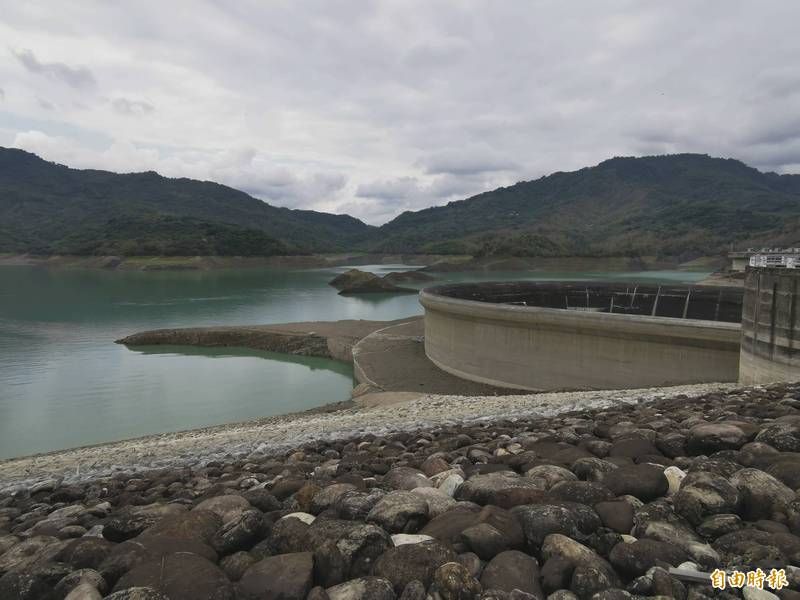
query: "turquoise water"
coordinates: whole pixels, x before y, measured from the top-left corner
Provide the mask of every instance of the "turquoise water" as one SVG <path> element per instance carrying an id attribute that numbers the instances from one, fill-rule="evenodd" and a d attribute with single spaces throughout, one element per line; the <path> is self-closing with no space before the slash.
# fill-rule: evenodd
<path id="1" fill-rule="evenodd" d="M 153 328 L 349 319 L 389 320 L 422 313 L 415 295 L 340 296 L 326 283 L 345 268 L 295 271 L 260 269 L 208 271 L 140 272 L 4 267 L 0 269 L 0 459 L 145 435 L 238 421 L 300 410 L 347 399 L 352 388 L 352 367 L 335 361 L 232 349 L 163 348 L 145 351 L 128 349 L 112 342 L 131 333 Z M 524 279 L 555 280 L 559 279 L 670 282 L 695 282 L 705 273 L 662 271 L 639 273 L 537 273 L 446 274 L 439 282 Z M 381 273 L 409 268 L 403 265 L 377 265 L 358 268 Z"/>

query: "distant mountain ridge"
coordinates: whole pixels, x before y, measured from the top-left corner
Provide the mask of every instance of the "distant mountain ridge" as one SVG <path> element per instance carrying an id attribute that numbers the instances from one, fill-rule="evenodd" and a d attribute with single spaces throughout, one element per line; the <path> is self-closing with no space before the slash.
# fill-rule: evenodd
<path id="1" fill-rule="evenodd" d="M 714 158 L 696 153 L 634 158 L 614 158 L 574 172 L 560 172 L 532 181 L 522 182 L 439 207 L 404 213 L 381 228 L 383 239 L 375 250 L 443 252 L 491 255 L 533 256 L 559 256 L 582 255 L 630 256 L 643 255 L 698 256 L 721 252 L 732 244 L 771 242 L 792 244 L 800 240 L 800 175 L 765 174 L 737 160 Z"/>
<path id="2" fill-rule="evenodd" d="M 251 253 L 261 247 L 264 255 L 348 250 L 365 240 L 373 228 L 350 216 L 275 207 L 232 188 L 212 182 L 167 178 L 152 172 L 121 174 L 95 170 L 78 170 L 44 160 L 35 155 L 20 150 L 0 148 L 0 251 L 11 252 L 99 254 L 160 253 L 175 254 L 192 249 L 215 253 L 214 245 L 203 241 L 210 235 L 221 235 L 231 241 L 223 251 Z M 246 241 L 242 244 L 235 243 L 238 236 Z"/>
<path id="3" fill-rule="evenodd" d="M 522 182 L 441 206 L 403 214 L 378 228 L 349 216 L 275 207 L 225 185 L 188 179 L 169 179 L 152 172 L 124 174 L 93 170 L 78 170 L 46 161 L 22 150 L 0 148 L 0 252 L 53 254 L 260 255 L 353 251 L 460 254 L 483 256 L 624 256 L 657 255 L 690 258 L 720 253 L 730 246 L 766 243 L 797 245 L 800 240 L 800 176 L 761 172 L 736 160 L 689 154 L 613 159 L 573 172 L 560 172 L 532 181 Z"/>

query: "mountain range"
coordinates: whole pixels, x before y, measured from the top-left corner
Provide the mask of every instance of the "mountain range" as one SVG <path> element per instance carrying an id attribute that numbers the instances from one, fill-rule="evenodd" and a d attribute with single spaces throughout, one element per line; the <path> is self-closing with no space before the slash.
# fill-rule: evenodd
<path id="1" fill-rule="evenodd" d="M 769 244 L 796 245 L 800 239 L 800 176 L 761 172 L 738 161 L 693 154 L 614 158 L 574 172 L 560 172 L 424 210 L 405 213 L 377 228 L 350 216 L 274 207 L 243 192 L 213 182 L 167 178 L 153 172 L 118 174 L 104 171 L 70 169 L 21 150 L 0 148 L 0 252 L 13 253 L 99 255 L 266 255 L 364 251 L 394 253 L 465 254 L 480 256 L 663 256 L 692 258 L 717 254 L 735 245 Z"/>

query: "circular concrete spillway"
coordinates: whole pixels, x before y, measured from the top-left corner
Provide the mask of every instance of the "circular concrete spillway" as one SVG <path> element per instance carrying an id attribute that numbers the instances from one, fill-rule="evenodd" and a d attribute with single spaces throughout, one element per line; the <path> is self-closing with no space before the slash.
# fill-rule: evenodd
<path id="1" fill-rule="evenodd" d="M 690 383 L 736 381 L 738 376 L 742 290 L 728 287 L 513 282 L 445 285 L 422 290 L 419 300 L 425 309 L 425 353 L 439 368 L 463 378 L 502 387 L 532 390 L 636 388 Z"/>

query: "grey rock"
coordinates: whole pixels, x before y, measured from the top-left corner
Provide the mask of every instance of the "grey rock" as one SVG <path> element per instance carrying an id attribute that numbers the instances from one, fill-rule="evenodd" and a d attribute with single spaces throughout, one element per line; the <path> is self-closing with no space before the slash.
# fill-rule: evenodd
<path id="1" fill-rule="evenodd" d="M 230 580 L 234 582 L 239 581 L 244 574 L 256 561 L 248 552 L 240 551 L 227 556 L 220 561 L 219 565 L 221 569 Z"/>
<path id="2" fill-rule="evenodd" d="M 748 468 L 737 471 L 731 478 L 730 483 L 739 491 L 739 507 L 738 514 L 748 520 L 768 519 L 777 511 L 784 510 L 795 498 L 795 492 L 770 475 L 760 470 Z"/>
<path id="3" fill-rule="evenodd" d="M 698 424 L 691 428 L 688 435 L 687 446 L 689 453 L 695 455 L 704 454 L 708 455 L 723 450 L 737 450 L 748 441 L 746 434 L 738 426 L 721 423 Z"/>
<path id="4" fill-rule="evenodd" d="M 553 487 L 554 485 L 563 481 L 574 481 L 578 479 L 574 473 L 563 467 L 555 465 L 540 465 L 530 469 L 525 472 L 525 477 L 537 483 L 542 489 L 547 490 Z"/>
<path id="5" fill-rule="evenodd" d="M 416 544 L 409 544 L 389 549 L 376 559 L 372 569 L 373 575 L 389 580 L 392 584 L 396 593 L 402 593 L 405 587 L 413 580 L 418 580 L 427 588 L 432 582 L 435 571 L 443 564 L 456 561 L 457 556 L 449 547 L 435 541 Z"/>
<path id="6" fill-rule="evenodd" d="M 308 552 L 286 554 L 266 558 L 252 565 L 245 573 L 239 582 L 237 600 L 286 600 L 305 599 L 312 587 L 313 579 L 314 562 L 312 553 Z"/>
<path id="7" fill-rule="evenodd" d="M 473 600 L 474 596 L 482 591 L 481 584 L 473 578 L 469 571 L 462 565 L 456 562 L 450 562 L 442 565 L 434 572 L 434 583 L 439 594 L 443 600 Z"/>
<path id="8" fill-rule="evenodd" d="M 512 550 L 499 554 L 490 561 L 483 570 L 480 582 L 484 589 L 500 590 L 507 592 L 518 589 L 533 595 L 537 598 L 545 598 L 539 584 L 539 567 L 536 559 L 519 551 Z"/>
<path id="9" fill-rule="evenodd" d="M 498 506 L 508 506 L 508 503 L 503 500 L 503 496 L 509 491 L 516 490 L 530 490 L 539 495 L 544 493 L 536 483 L 528 478 L 524 478 L 510 471 L 500 471 L 481 475 L 475 475 L 466 480 L 458 489 L 456 493 L 456 499 L 470 501 L 482 505 L 492 504 Z M 524 504 L 528 502 L 520 502 Z"/>
<path id="10" fill-rule="evenodd" d="M 472 526 L 467 528 L 462 532 L 461 537 L 471 551 L 483 560 L 490 560 L 495 556 L 503 551 L 510 550 L 509 540 L 497 529 L 491 525 L 484 522 Z"/>
<path id="11" fill-rule="evenodd" d="M 268 528 L 260 511 L 256 510 L 246 510 L 224 524 L 214 535 L 211 541 L 211 545 L 219 554 L 224 556 L 237 551 L 249 549 L 266 535 Z"/>
<path id="12" fill-rule="evenodd" d="M 314 495 L 311 506 L 311 513 L 318 514 L 327 509 L 333 507 L 336 502 L 341 496 L 347 492 L 352 492 L 358 490 L 355 485 L 348 483 L 336 483 L 325 487 Z"/>
<path id="13" fill-rule="evenodd" d="M 334 504 L 334 508 L 338 516 L 343 519 L 352 520 L 366 520 L 367 515 L 386 493 L 384 490 L 378 488 L 367 491 L 349 491 L 344 493 L 337 498 Z"/>
<path id="14" fill-rule="evenodd" d="M 686 476 L 673 500 L 676 512 L 695 525 L 699 524 L 703 519 L 710 515 L 736 512 L 739 497 L 738 490 L 724 477 L 708 472 L 692 472 Z"/>
<path id="15" fill-rule="evenodd" d="M 422 496 L 409 491 L 394 491 L 385 495 L 373 508 L 367 516 L 367 521 L 378 524 L 390 533 L 416 533 L 424 526 L 428 519 L 428 504 Z"/>
<path id="16" fill-rule="evenodd" d="M 645 502 L 658 498 L 666 494 L 668 487 L 668 481 L 661 468 L 645 464 L 621 467 L 605 473 L 601 482 L 617 496 L 631 495 Z"/>
<path id="17" fill-rule="evenodd" d="M 152 560 L 141 563 L 120 578 L 114 589 L 115 592 L 129 588 L 148 587 L 158 590 L 171 600 L 233 600 L 233 587 L 220 569 L 207 559 L 190 553 L 175 553 L 165 556 L 160 560 Z"/>
<path id="18" fill-rule="evenodd" d="M 393 589 L 392 585 L 388 580 L 376 577 L 368 576 L 351 580 L 326 589 L 327 594 L 330 600 L 395 600 L 396 596 Z"/>
<path id="19" fill-rule="evenodd" d="M 390 470 L 384 477 L 384 482 L 392 488 L 396 490 L 411 490 L 420 487 L 431 487 L 433 485 L 425 474 L 421 471 L 408 467 L 397 467 Z"/>
<path id="20" fill-rule="evenodd" d="M 240 516 L 244 511 L 251 510 L 252 506 L 242 495 L 226 495 L 216 496 L 203 501 L 194 508 L 194 511 L 206 510 L 216 514 L 224 524 L 236 517 Z"/>
<path id="21" fill-rule="evenodd" d="M 764 443 L 782 452 L 800 452 L 800 426 L 791 422 L 775 422 L 764 427 L 755 438 L 755 442 Z"/>
<path id="22" fill-rule="evenodd" d="M 168 516 L 177 515 L 186 511 L 186 507 L 175 504 L 151 504 L 142 506 L 127 506 L 113 514 L 105 524 L 103 531 L 103 537 L 113 542 L 121 542 L 135 537 L 151 526 Z"/>
<path id="23" fill-rule="evenodd" d="M 154 588 L 146 587 L 135 587 L 115 592 L 105 598 L 105 600 L 170 600 L 169 598 Z"/>
<path id="24" fill-rule="evenodd" d="M 609 560 L 618 572 L 628 579 L 634 578 L 643 575 L 651 568 L 655 566 L 669 565 L 676 567 L 687 559 L 686 553 L 673 545 L 649 539 L 642 539 L 631 543 L 620 543 L 613 547 L 609 555 Z"/>

